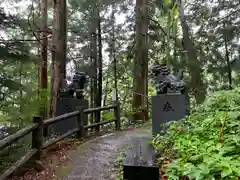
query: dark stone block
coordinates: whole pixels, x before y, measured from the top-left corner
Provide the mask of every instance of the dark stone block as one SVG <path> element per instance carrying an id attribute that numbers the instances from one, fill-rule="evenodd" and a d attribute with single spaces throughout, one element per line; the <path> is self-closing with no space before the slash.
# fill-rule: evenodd
<path id="1" fill-rule="evenodd" d="M 136 145 L 133 147 L 129 148 L 126 154 L 123 164 L 123 175 L 124 180 L 148 180 L 146 179 L 153 180 L 159 180 L 159 167 L 157 161 L 155 148 L 154 150 L 153 146 L 148 143 L 149 139 L 150 138 L 142 138 L 140 144 Z"/>
<path id="2" fill-rule="evenodd" d="M 81 107 L 84 109 L 87 109 L 88 107 L 88 101 L 84 99 L 68 98 L 62 98 L 57 100 L 57 107 L 56 116 L 63 115 L 61 114 L 69 113 L 75 111 Z M 65 120 L 56 123 L 54 128 L 55 134 L 60 135 L 65 133 L 77 127 L 77 117 L 72 117 Z M 87 125 L 88 123 L 88 115 L 84 115 L 84 125 Z"/>

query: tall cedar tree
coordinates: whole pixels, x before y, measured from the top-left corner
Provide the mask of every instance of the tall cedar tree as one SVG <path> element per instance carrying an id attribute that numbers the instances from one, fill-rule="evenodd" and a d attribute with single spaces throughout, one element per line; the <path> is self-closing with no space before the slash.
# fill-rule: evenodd
<path id="1" fill-rule="evenodd" d="M 137 111 L 134 115 L 134 120 L 148 120 L 148 66 L 148 0 L 136 0 L 136 48 L 135 55 L 134 64 L 133 95 L 133 101 L 132 105 L 133 111 Z"/>

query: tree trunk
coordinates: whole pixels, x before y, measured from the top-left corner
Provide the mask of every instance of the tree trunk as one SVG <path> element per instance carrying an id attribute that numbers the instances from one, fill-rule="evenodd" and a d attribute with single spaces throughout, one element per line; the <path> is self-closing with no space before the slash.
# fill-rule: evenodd
<path id="1" fill-rule="evenodd" d="M 23 100 L 23 91 L 24 93 L 22 85 L 23 73 L 23 64 L 24 63 L 20 62 L 19 77 L 19 82 L 21 85 L 20 91 L 19 104 L 19 113 L 22 114 L 23 112 L 23 107 L 24 109 L 23 105 L 24 107 Z M 23 120 L 21 116 L 19 118 L 20 122 L 19 123 L 22 128 L 23 125 Z"/>
<path id="2" fill-rule="evenodd" d="M 48 49 L 47 51 L 48 45 L 48 23 L 47 25 L 48 15 L 47 13 L 48 9 L 48 0 L 41 0 L 40 7 L 41 26 L 40 37 L 40 90 L 45 93 L 41 94 L 41 99 L 45 100 L 43 102 L 43 103 L 40 108 L 40 115 L 41 115 L 43 119 L 47 117 L 47 107 L 46 109 L 47 101 L 47 97 L 45 92 L 47 91 L 48 83 L 48 70 L 47 68 L 48 64 L 47 60 L 48 62 Z"/>
<path id="3" fill-rule="evenodd" d="M 94 106 L 94 80 L 95 79 L 91 78 L 90 83 L 90 107 L 93 108 Z M 92 112 L 90 115 L 90 123 L 93 124 L 94 122 L 94 116 Z M 91 58 L 91 65 L 92 67 L 92 63 L 93 63 Z"/>
<path id="4" fill-rule="evenodd" d="M 111 55 L 112 55 L 111 57 L 113 61 L 113 72 L 114 76 L 113 74 L 114 80 L 114 86 L 116 93 L 116 99 L 118 102 L 118 93 L 117 78 L 117 61 L 116 56 L 115 41 L 115 11 L 116 11 L 114 7 L 115 6 L 113 3 L 112 12 L 111 18 L 112 24 L 112 36 Z"/>
<path id="5" fill-rule="evenodd" d="M 62 63 L 66 63 L 65 54 L 66 56 L 66 38 L 67 32 L 63 30 L 66 24 L 66 14 L 63 14 L 66 12 L 63 7 L 67 5 L 63 4 L 67 2 L 66 1 L 60 0 L 56 0 L 54 1 L 54 5 L 53 30 L 53 45 L 52 52 L 52 79 L 51 83 L 52 83 L 51 93 L 51 97 L 50 112 L 49 111 L 50 117 L 52 117 L 56 116 L 56 105 L 60 87 L 60 83 L 62 79 L 64 76 L 63 71 L 61 75 L 61 67 L 63 67 Z"/>
<path id="6" fill-rule="evenodd" d="M 148 93 L 148 0 L 136 0 L 136 47 L 134 63 L 134 67 L 133 94 L 133 100 L 132 107 L 134 112 L 136 112 L 134 115 L 134 120 L 148 120 L 148 101 L 147 97 Z"/>
<path id="7" fill-rule="evenodd" d="M 107 78 L 104 91 L 103 105 L 104 106 L 106 106 L 107 96 L 108 92 L 108 88 L 109 80 L 107 76 Z"/>
<path id="8" fill-rule="evenodd" d="M 98 4 L 97 11 L 97 18 L 98 40 L 98 86 L 97 90 L 98 90 L 96 102 L 96 106 L 99 107 L 101 106 L 102 98 L 102 44 L 101 25 L 100 8 Z M 101 112 L 97 112 L 96 115 L 96 122 L 100 122 L 101 118 Z M 96 130 L 99 131 L 99 127 L 97 127 Z"/>
<path id="9" fill-rule="evenodd" d="M 188 64 L 187 62 L 189 72 L 191 77 L 190 83 L 190 87 L 192 88 L 196 101 L 197 105 L 198 104 L 202 103 L 205 99 L 206 91 L 206 87 L 205 89 L 201 74 L 202 69 L 201 68 L 200 63 L 197 57 L 196 50 L 193 41 L 190 39 L 189 28 L 187 24 L 185 16 L 184 11 L 181 0 L 177 0 L 179 15 L 181 23 L 183 35 L 183 39 L 184 47 L 187 52 L 188 60 Z"/>
<path id="10" fill-rule="evenodd" d="M 224 22 L 224 32 L 225 30 L 224 37 L 225 53 L 225 57 L 227 65 L 228 75 L 228 80 L 229 88 L 231 91 L 232 87 L 232 70 L 229 57 L 228 45 L 227 40 L 227 34 L 225 24 Z"/>
<path id="11" fill-rule="evenodd" d="M 93 73 L 91 81 L 91 89 L 92 105 L 94 107 L 96 107 L 97 97 L 97 92 L 98 94 L 97 87 L 97 36 L 96 32 L 97 28 L 96 13 L 96 4 L 92 4 L 92 10 L 91 8 L 92 13 L 90 19 L 90 35 L 91 33 L 90 46 L 91 52 L 90 54 L 92 70 Z M 96 122 L 96 116 L 92 114 L 93 121 L 95 120 Z"/>
<path id="12" fill-rule="evenodd" d="M 60 24 L 59 28 L 60 34 L 59 44 L 61 52 L 60 72 L 60 77 L 63 78 L 59 80 L 61 81 L 65 79 L 66 79 L 66 71 L 67 53 L 67 0 L 61 0 L 61 1 L 59 5 L 60 12 L 59 17 Z M 59 87 L 62 88 L 64 87 Z M 61 84 L 62 86 L 62 83 Z"/>

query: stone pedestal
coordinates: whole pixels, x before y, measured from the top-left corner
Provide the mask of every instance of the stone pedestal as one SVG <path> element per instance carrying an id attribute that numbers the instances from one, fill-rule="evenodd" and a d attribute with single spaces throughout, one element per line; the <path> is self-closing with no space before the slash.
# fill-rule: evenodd
<path id="1" fill-rule="evenodd" d="M 88 101 L 84 99 L 68 98 L 62 98 L 57 100 L 56 115 L 57 116 L 75 111 L 81 107 L 83 108 L 81 109 L 87 109 L 88 107 Z M 56 134 L 60 135 L 69 131 L 77 127 L 76 125 L 77 121 L 77 117 L 72 117 L 65 120 L 59 122 L 55 124 L 54 130 Z M 87 125 L 88 123 L 88 115 L 84 115 L 84 125 Z"/>
<path id="2" fill-rule="evenodd" d="M 148 180 L 146 179 L 153 180 L 159 180 L 159 167 L 157 159 L 156 152 L 153 146 L 147 142 L 152 140 L 146 137 L 141 137 L 138 139 L 139 143 L 138 143 L 132 147 L 129 148 L 125 155 L 125 157 L 123 163 L 123 179 L 126 180 Z"/>
<path id="3" fill-rule="evenodd" d="M 152 96 L 152 134 L 155 135 L 159 134 L 162 130 L 163 134 L 166 129 L 164 129 L 160 127 L 162 123 L 171 122 L 169 121 L 179 120 L 183 118 L 188 114 L 189 110 L 189 104 L 188 99 L 185 94 L 177 93 L 172 93 L 170 94 L 164 94 L 156 96 Z"/>

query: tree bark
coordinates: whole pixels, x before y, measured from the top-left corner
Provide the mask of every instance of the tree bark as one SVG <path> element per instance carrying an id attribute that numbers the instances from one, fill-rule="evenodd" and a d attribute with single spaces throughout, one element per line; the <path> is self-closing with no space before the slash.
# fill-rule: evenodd
<path id="1" fill-rule="evenodd" d="M 111 50 L 111 56 L 113 63 L 113 72 L 114 82 L 114 86 L 116 93 L 116 99 L 118 102 L 118 92 L 117 77 L 117 62 L 116 55 L 115 40 L 115 11 L 116 11 L 114 7 L 115 6 L 113 3 L 112 10 L 111 20 L 112 22 L 112 37 L 111 44 L 112 42 L 111 47 L 112 45 Z"/>
<path id="2" fill-rule="evenodd" d="M 67 53 L 67 16 L 67 0 L 61 0 L 60 4 L 58 5 L 60 6 L 59 9 L 60 9 L 59 14 L 60 12 L 59 17 L 60 24 L 59 28 L 60 34 L 59 44 L 61 52 L 60 72 L 60 77 L 63 78 L 59 80 L 61 81 L 65 79 L 66 79 L 66 71 Z M 62 88 L 64 87 L 59 87 Z"/>
<path id="3" fill-rule="evenodd" d="M 148 101 L 147 97 L 148 93 L 148 0 L 136 0 L 136 48 L 134 62 L 134 71 L 133 90 L 134 88 L 133 95 L 133 100 L 132 107 L 134 112 L 137 112 L 133 115 L 134 120 L 148 120 Z"/>
<path id="4" fill-rule="evenodd" d="M 228 74 L 228 78 L 229 90 L 233 89 L 232 88 L 232 70 L 230 62 L 229 53 L 228 47 L 227 36 L 226 27 L 224 22 L 224 32 L 225 30 L 224 37 L 225 53 L 225 57 L 227 65 Z"/>
<path id="5" fill-rule="evenodd" d="M 96 99 L 96 106 L 99 107 L 101 106 L 102 98 L 102 42 L 101 25 L 100 9 L 99 4 L 96 10 L 97 10 L 97 21 L 98 37 L 98 86 L 97 91 L 98 91 Z M 96 112 L 96 122 L 100 122 L 101 118 L 101 112 Z M 99 128 L 98 125 L 96 130 L 99 131 Z"/>
<path id="6" fill-rule="evenodd" d="M 63 65 L 61 65 L 66 63 L 66 57 L 65 59 L 66 53 L 66 40 L 67 32 L 62 29 L 66 29 L 66 21 L 66 16 L 64 8 L 66 1 L 67 0 L 54 0 L 54 4 L 53 6 L 54 10 L 53 21 L 53 37 L 52 58 L 52 78 L 51 82 L 52 86 L 51 91 L 50 110 L 49 114 L 51 118 L 52 117 L 56 116 L 56 105 L 60 87 L 61 81 L 64 77 L 63 69 L 60 68 L 64 66 Z"/>
<path id="7" fill-rule="evenodd" d="M 104 91 L 103 105 L 104 106 L 106 106 L 107 99 L 108 89 L 109 80 L 108 77 L 107 78 Z"/>
<path id="8" fill-rule="evenodd" d="M 194 43 L 190 38 L 189 28 L 187 24 L 185 16 L 184 11 L 181 0 L 177 0 L 179 15 L 181 23 L 183 35 L 183 41 L 185 50 L 186 48 L 188 59 L 188 64 L 187 62 L 189 72 L 191 77 L 190 83 L 190 87 L 192 88 L 194 96 L 195 96 L 196 102 L 198 104 L 202 103 L 205 99 L 206 91 L 206 87 L 205 89 L 201 74 L 202 71 L 200 63 L 197 57 L 196 50 L 194 44 Z"/>
<path id="9" fill-rule="evenodd" d="M 48 87 L 48 61 L 48 53 L 48 26 L 47 22 L 48 18 L 48 12 L 47 14 L 48 8 L 48 0 L 41 0 L 40 5 L 40 12 L 41 22 L 40 41 L 40 87 L 41 91 L 46 92 Z M 40 114 L 43 119 L 47 117 L 47 107 L 46 109 L 47 101 L 47 97 L 45 93 L 43 94 L 41 94 L 41 99 L 42 97 L 44 101 L 40 108 Z"/>
<path id="10" fill-rule="evenodd" d="M 91 50 L 90 54 L 91 64 L 91 68 L 93 73 L 91 81 L 91 95 L 92 107 L 96 107 L 98 89 L 97 91 L 97 36 L 96 32 L 97 28 L 97 23 L 96 19 L 97 15 L 96 10 L 96 3 L 92 4 L 91 10 L 90 25 L 90 50 Z M 92 116 L 92 121 L 96 121 L 96 117 L 93 113 Z"/>

